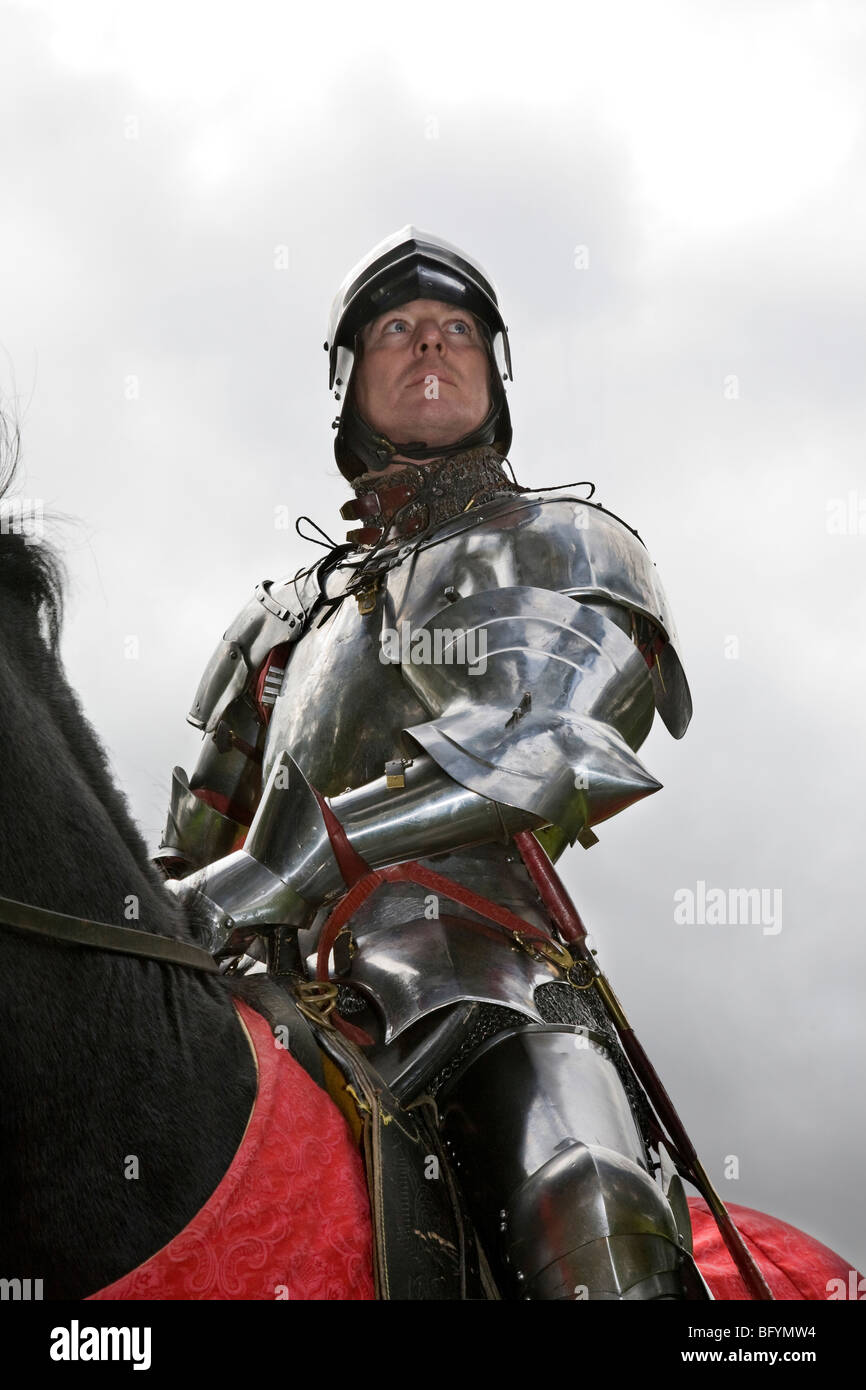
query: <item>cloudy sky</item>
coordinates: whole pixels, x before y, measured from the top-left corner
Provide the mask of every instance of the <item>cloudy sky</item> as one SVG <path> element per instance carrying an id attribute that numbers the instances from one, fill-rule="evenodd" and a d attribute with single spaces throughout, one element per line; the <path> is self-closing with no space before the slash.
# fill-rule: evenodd
<path id="1" fill-rule="evenodd" d="M 257 580 L 288 574 L 318 553 L 278 524 L 285 507 L 338 533 L 346 488 L 334 464 L 324 341 L 330 299 L 347 269 L 377 240 L 410 221 L 472 251 L 496 278 L 513 343 L 513 466 L 526 485 L 595 480 L 598 499 L 638 528 L 656 562 L 676 616 L 695 704 L 693 727 L 676 743 L 658 722 L 640 755 L 665 789 L 601 828 L 599 845 L 567 854 L 562 867 L 612 980 L 725 1200 L 774 1212 L 866 1267 L 862 1188 L 864 745 L 862 730 L 866 501 L 864 377 L 866 12 L 857 3 L 693 3 L 494 6 L 332 3 L 299 11 L 274 3 L 11 3 L 1 8 L 0 390 L 23 426 L 22 495 L 42 500 L 70 573 L 64 660 L 147 836 L 159 840 L 173 764 L 194 765 L 199 736 L 183 722 L 205 660 Z M 674 895 L 696 887 L 761 889 L 777 905 L 772 922 L 678 923 Z"/>

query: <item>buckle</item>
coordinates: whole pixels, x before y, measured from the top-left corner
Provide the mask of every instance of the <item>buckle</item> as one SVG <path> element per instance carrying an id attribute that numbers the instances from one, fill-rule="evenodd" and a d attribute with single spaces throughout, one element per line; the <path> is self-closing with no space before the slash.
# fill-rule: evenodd
<path id="1" fill-rule="evenodd" d="M 368 585 L 358 591 L 356 596 L 359 614 L 364 615 L 368 615 L 374 611 L 376 606 L 378 585 L 378 578 L 374 578 Z"/>
<path id="2" fill-rule="evenodd" d="M 338 992 L 338 986 L 333 981 L 297 981 L 294 987 L 299 1010 L 314 1022 L 324 1026 L 332 1027 L 329 1017 L 336 1007 Z"/>
<path id="3" fill-rule="evenodd" d="M 545 960 L 557 965 L 565 971 L 571 970 L 575 964 L 574 960 L 567 948 L 559 944 L 550 938 L 541 939 L 534 937 L 529 937 L 518 931 L 511 933 L 517 944 L 533 958 Z"/>

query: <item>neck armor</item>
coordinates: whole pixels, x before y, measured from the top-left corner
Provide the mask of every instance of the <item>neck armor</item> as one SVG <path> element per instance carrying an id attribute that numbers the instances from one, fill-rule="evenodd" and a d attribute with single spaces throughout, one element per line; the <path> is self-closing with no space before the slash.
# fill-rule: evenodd
<path id="1" fill-rule="evenodd" d="M 361 547 L 378 544 L 386 533 L 395 538 L 411 537 L 498 495 L 515 495 L 525 490 L 505 475 L 500 455 L 492 448 L 483 445 L 465 449 L 452 448 L 439 461 L 422 468 L 409 464 L 384 478 L 374 473 L 365 473 L 351 481 L 357 497 L 341 507 L 341 516 L 347 520 L 362 520 L 363 527 L 347 533 L 347 540 Z"/>

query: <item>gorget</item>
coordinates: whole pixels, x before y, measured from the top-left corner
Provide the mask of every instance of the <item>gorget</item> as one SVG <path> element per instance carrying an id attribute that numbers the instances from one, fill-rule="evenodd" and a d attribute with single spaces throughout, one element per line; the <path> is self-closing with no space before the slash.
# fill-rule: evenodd
<path id="1" fill-rule="evenodd" d="M 501 456 L 489 446 L 478 446 L 424 466 L 411 463 L 389 474 L 366 473 L 352 481 L 357 498 L 340 509 L 344 518 L 364 520 L 362 529 L 348 533 L 347 538 L 362 546 L 377 544 L 385 533 L 400 538 L 420 533 L 500 495 L 515 495 L 525 491 L 504 472 Z"/>

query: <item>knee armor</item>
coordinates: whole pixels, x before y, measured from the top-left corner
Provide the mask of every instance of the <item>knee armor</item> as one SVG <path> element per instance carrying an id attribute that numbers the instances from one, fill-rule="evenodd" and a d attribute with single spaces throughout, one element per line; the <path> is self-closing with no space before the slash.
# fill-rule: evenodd
<path id="1" fill-rule="evenodd" d="M 489 1260 L 505 1297 L 536 1299 L 644 1300 L 710 1297 L 691 1256 L 691 1234 L 678 1176 L 667 1175 L 678 1190 L 666 1192 L 650 1173 L 647 1152 L 603 1037 L 583 1027 L 535 1025 L 503 1032 L 479 1048 L 438 1097 L 443 1133 Z"/>

